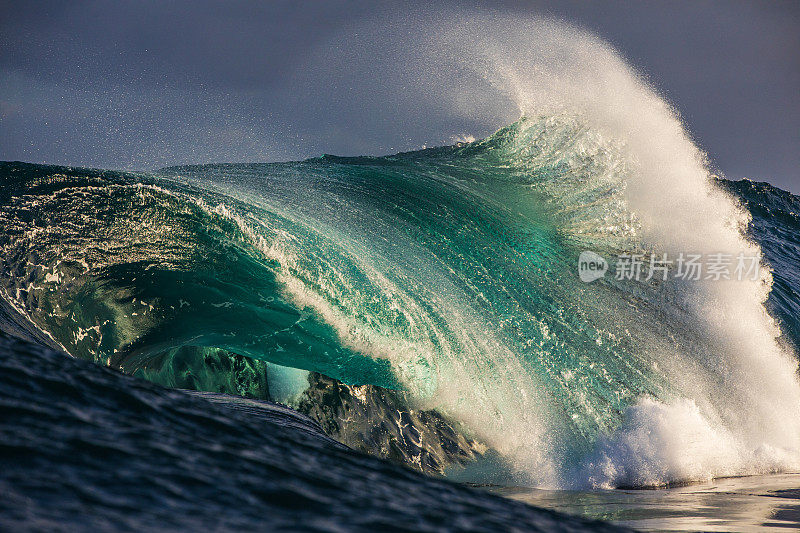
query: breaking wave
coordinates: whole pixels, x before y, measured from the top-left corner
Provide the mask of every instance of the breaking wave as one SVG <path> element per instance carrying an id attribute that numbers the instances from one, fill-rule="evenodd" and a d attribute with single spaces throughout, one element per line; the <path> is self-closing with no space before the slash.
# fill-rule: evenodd
<path id="1" fill-rule="evenodd" d="M 800 468 L 800 386 L 793 349 L 797 328 L 791 318 L 799 285 L 793 264 L 772 252 L 796 250 L 797 199 L 742 183 L 716 182 L 673 110 L 604 43 L 583 32 L 554 23 L 495 20 L 492 38 L 463 45 L 457 30 L 441 32 L 423 44 L 441 52 L 429 63 L 457 79 L 476 78 L 496 98 L 512 104 L 522 118 L 485 139 L 384 157 L 322 157 L 301 162 L 174 167 L 146 175 L 8 163 L 0 165 L 0 289 L 3 329 L 166 385 L 272 398 L 311 413 L 339 439 L 389 457 L 399 445 L 401 460 L 475 482 L 504 477 L 543 486 L 643 486 Z M 758 277 L 744 280 L 684 279 L 673 275 L 644 281 L 607 276 L 587 285 L 577 276 L 578 255 L 588 249 L 610 260 L 622 253 L 767 255 Z M 783 218 L 773 223 L 775 202 L 781 202 Z M 765 251 L 757 242 L 785 239 Z"/>

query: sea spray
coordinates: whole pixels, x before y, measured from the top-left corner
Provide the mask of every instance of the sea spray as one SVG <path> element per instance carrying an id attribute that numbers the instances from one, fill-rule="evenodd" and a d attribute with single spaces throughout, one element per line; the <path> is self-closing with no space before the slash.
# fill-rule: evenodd
<path id="1" fill-rule="evenodd" d="M 798 466 L 800 394 L 794 357 L 764 305 L 772 283 L 766 264 L 756 280 L 617 279 L 610 274 L 587 285 L 577 275 L 578 256 L 588 250 L 608 259 L 623 253 L 759 254 L 759 246 L 744 237 L 749 215 L 711 181 L 702 152 L 691 142 L 675 112 L 608 45 L 587 33 L 556 22 L 491 17 L 465 20 L 455 28 L 430 25 L 425 35 L 392 49 L 424 98 L 436 93 L 442 108 L 522 117 L 483 140 L 385 157 L 342 158 L 330 156 L 282 164 L 175 167 L 151 176 L 8 164 L 2 165 L 2 298 L 72 354 L 133 372 L 167 360 L 163 354 L 187 346 L 219 349 L 301 371 L 314 371 L 353 385 L 371 384 L 405 391 L 409 409 L 435 410 L 466 434 L 488 445 L 504 459 L 493 464 L 521 482 L 545 486 L 657 485 L 674 481 L 789 469 Z"/>

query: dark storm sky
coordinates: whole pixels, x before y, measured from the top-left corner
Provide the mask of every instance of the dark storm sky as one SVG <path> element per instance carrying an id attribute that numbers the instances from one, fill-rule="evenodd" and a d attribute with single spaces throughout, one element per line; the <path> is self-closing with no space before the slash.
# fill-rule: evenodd
<path id="1" fill-rule="evenodd" d="M 412 110 L 413 97 L 392 99 L 380 85 L 381 69 L 360 68 L 350 73 L 321 68 L 319 77 L 308 66 L 355 43 L 360 51 L 380 50 L 381 43 L 370 33 L 373 42 L 362 42 L 357 25 L 407 16 L 412 19 L 427 8 L 424 2 L 396 5 L 361 2 L 104 2 L 0 2 L 0 159 L 143 170 L 174 164 L 228 161 L 269 161 L 302 158 L 328 153 L 348 155 L 386 153 L 448 143 L 453 135 L 466 132 L 483 135 L 499 125 L 452 119 L 429 108 Z M 472 5 L 508 13 L 550 15 L 591 30 L 611 43 L 677 107 L 694 138 L 727 177 L 765 180 L 800 194 L 800 2 L 562 2 L 497 2 Z"/>

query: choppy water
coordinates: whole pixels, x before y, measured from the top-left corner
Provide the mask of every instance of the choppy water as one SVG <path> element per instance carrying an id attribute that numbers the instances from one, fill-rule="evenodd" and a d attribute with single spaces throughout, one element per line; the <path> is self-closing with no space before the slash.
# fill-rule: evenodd
<path id="1" fill-rule="evenodd" d="M 425 476 L 352 451 L 325 436 L 313 421 L 288 409 L 267 403 L 233 397 L 168 390 L 0 333 L 0 528 L 7 531 L 164 531 L 168 530 L 267 531 L 437 531 L 446 530 L 527 531 L 616 531 L 612 526 L 571 518 Z"/>

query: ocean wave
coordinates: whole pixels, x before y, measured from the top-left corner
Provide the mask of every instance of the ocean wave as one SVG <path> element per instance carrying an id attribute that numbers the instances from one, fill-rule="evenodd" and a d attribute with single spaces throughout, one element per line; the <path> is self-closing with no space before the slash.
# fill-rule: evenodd
<path id="1" fill-rule="evenodd" d="M 455 103 L 465 94 L 511 105 L 521 118 L 485 139 L 382 157 L 322 157 L 299 162 L 172 167 L 149 175 L 2 163 L 0 292 L 4 329 L 28 334 L 71 354 L 167 384 L 262 396 L 304 408 L 343 440 L 362 443 L 375 454 L 391 456 L 391 443 L 411 442 L 396 458 L 419 465 L 423 454 L 438 458 L 430 469 L 480 481 L 503 474 L 516 482 L 558 487 L 647 485 L 800 468 L 800 385 L 797 374 L 796 270 L 796 200 L 773 190 L 713 180 L 704 155 L 684 130 L 676 112 L 606 44 L 592 36 L 559 23 L 500 18 L 463 20 L 412 44 L 438 51 L 425 56 L 432 78 Z M 577 275 L 578 258 L 585 250 L 610 260 L 623 254 L 654 256 L 689 254 L 767 257 L 756 276 L 745 279 L 686 279 L 673 275 L 641 281 L 610 275 L 586 284 Z M 342 386 L 334 396 L 309 392 L 329 378 Z M 355 400 L 366 406 L 356 420 L 346 413 Z M 448 441 L 459 441 L 452 454 L 442 454 Z M 479 24 L 481 39 L 464 41 Z M 387 423 L 389 405 L 399 413 Z M 325 400 L 342 408 L 324 409 Z"/>
<path id="2" fill-rule="evenodd" d="M 729 407 L 751 413 L 764 407 L 763 391 L 750 388 L 769 371 L 783 388 L 770 404 L 791 406 L 794 378 L 788 352 L 750 354 L 761 364 L 750 368 L 740 352 L 720 353 L 729 324 L 716 324 L 704 298 L 720 298 L 711 282 L 634 283 L 611 278 L 588 286 L 577 278 L 577 254 L 586 246 L 608 255 L 633 247 L 648 249 L 641 224 L 624 197 L 625 172 L 618 149 L 566 119 L 524 119 L 484 141 L 381 158 L 322 158 L 298 163 L 167 168 L 157 177 L 4 163 L 3 300 L 66 352 L 168 385 L 270 398 L 303 408 L 339 431 L 339 438 L 384 456 L 392 455 L 386 438 L 364 438 L 383 422 L 385 435 L 402 435 L 402 413 L 387 432 L 385 397 L 355 419 L 312 398 L 309 371 L 341 382 L 338 402 L 359 386 L 397 389 L 397 412 L 427 411 L 460 442 L 451 456 L 439 453 L 430 472 L 482 457 L 487 448 L 503 457 L 502 466 L 515 480 L 542 484 L 611 486 L 648 484 L 787 468 L 795 464 L 791 426 L 763 433 L 776 418 L 730 417 Z M 731 454 L 709 463 L 681 444 L 700 439 L 715 449 L 725 443 Z M 434 431 L 426 444 L 416 443 L 401 461 L 442 444 L 446 432 Z M 669 457 L 690 458 L 693 466 L 667 467 Z M 643 434 L 654 443 L 648 452 L 634 440 Z M 436 424 L 416 421 L 417 434 Z"/>

